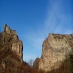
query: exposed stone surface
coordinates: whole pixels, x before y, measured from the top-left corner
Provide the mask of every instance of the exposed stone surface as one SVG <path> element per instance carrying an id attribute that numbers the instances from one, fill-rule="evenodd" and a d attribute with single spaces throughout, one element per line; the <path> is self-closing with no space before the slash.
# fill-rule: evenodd
<path id="1" fill-rule="evenodd" d="M 19 58 L 22 62 L 22 55 L 23 45 L 21 40 L 19 40 L 18 36 L 15 30 L 11 30 L 10 27 L 8 27 L 5 23 L 4 28 L 4 32 L 3 30 L 2 35 L 3 39 L 2 37 L 3 43 L 4 45 L 10 42 L 11 44 L 10 43 L 11 47 L 10 50 L 11 48 L 11 50 L 16 52 L 19 57 Z"/>
<path id="2" fill-rule="evenodd" d="M 10 27 L 8 27 L 5 23 L 4 27 L 4 31 L 0 33 L 0 73 L 7 73 L 5 72 L 11 73 L 15 73 L 19 71 L 21 72 L 19 73 L 23 73 L 22 72 L 22 71 L 21 69 L 20 71 L 20 69 L 22 65 L 23 61 L 23 57 L 22 59 L 23 55 L 23 52 L 22 54 L 23 50 L 23 44 L 21 40 L 19 40 L 19 38 L 15 30 L 10 29 Z M 18 68 L 19 68 L 19 69 L 18 69 Z"/>
<path id="3" fill-rule="evenodd" d="M 36 58 L 33 64 L 33 67 L 38 70 L 39 66 L 39 64 L 40 58 Z"/>
<path id="4" fill-rule="evenodd" d="M 39 69 L 42 69 L 46 71 L 51 71 L 51 70 L 59 68 L 62 63 L 66 58 L 67 60 L 68 55 L 73 53 L 73 34 L 64 34 L 66 35 L 60 34 L 49 34 L 49 37 L 43 42 L 42 49 L 42 54 L 39 64 Z"/>

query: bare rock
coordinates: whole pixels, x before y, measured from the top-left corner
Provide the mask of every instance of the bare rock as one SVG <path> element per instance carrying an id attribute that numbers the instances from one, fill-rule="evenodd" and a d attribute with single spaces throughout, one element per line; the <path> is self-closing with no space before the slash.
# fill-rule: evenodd
<path id="1" fill-rule="evenodd" d="M 33 64 L 33 67 L 38 70 L 39 66 L 39 64 L 40 58 L 36 58 Z"/>
<path id="2" fill-rule="evenodd" d="M 42 53 L 41 58 L 39 64 L 39 69 L 46 70 L 44 71 L 49 71 L 59 68 L 64 60 L 66 60 L 69 55 L 69 54 L 73 54 L 73 34 L 64 34 L 66 35 L 60 34 L 49 34 L 49 37 L 43 42 L 42 49 Z"/>
<path id="3" fill-rule="evenodd" d="M 23 62 L 23 43 L 19 38 L 15 30 L 12 30 L 9 26 L 8 27 L 6 23 L 4 26 L 4 28 L 3 32 L 0 33 L 0 73 L 24 73 L 24 68 L 21 67 L 24 67 Z"/>
<path id="4" fill-rule="evenodd" d="M 19 58 L 22 63 L 23 52 L 22 54 L 23 48 L 23 44 L 21 40 L 19 40 L 18 36 L 15 30 L 9 29 L 11 28 L 6 25 L 8 24 L 4 24 L 4 30 L 1 34 L 0 32 L 1 36 L 1 40 L 0 38 L 1 43 L 0 43 L 2 46 L 2 48 L 0 48 L 0 50 L 3 49 L 6 44 L 7 45 L 8 44 L 10 46 L 6 46 L 9 47 L 6 49 L 9 49 L 16 53 L 19 57 Z M 6 48 L 7 47 L 5 47 L 5 48 Z M 4 45 L 4 46 L 3 46 L 3 45 Z"/>

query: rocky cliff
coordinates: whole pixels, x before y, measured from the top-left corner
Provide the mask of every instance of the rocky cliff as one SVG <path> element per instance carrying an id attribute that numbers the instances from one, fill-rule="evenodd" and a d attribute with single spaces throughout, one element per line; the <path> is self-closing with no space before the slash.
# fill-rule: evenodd
<path id="1" fill-rule="evenodd" d="M 23 53 L 22 55 L 23 45 L 21 40 L 19 40 L 19 38 L 15 30 L 11 30 L 10 27 L 8 27 L 5 23 L 4 27 L 4 31 L 0 34 L 2 34 L 1 42 L 2 40 L 3 45 L 10 44 L 11 49 L 10 47 L 10 49 L 16 53 L 19 57 L 19 58 L 21 61 L 22 63 L 22 57 Z"/>
<path id="2" fill-rule="evenodd" d="M 0 73 L 4 72 L 3 73 L 7 71 L 7 73 L 9 72 L 10 73 L 14 73 L 15 72 L 16 73 L 18 68 L 22 65 L 23 60 L 22 56 L 23 58 L 23 52 L 22 54 L 23 48 L 23 44 L 21 40 L 19 40 L 19 38 L 15 30 L 10 29 L 10 27 L 8 27 L 5 23 L 3 32 L 0 33 L 0 71 L 3 71 Z"/>
<path id="3" fill-rule="evenodd" d="M 44 71 L 49 71 L 59 68 L 63 62 L 64 61 L 69 57 L 69 54 L 73 54 L 73 34 L 64 34 L 66 35 L 60 34 L 49 34 L 49 37 L 43 42 L 42 49 L 42 53 L 41 58 L 39 64 L 39 69 L 46 70 Z"/>

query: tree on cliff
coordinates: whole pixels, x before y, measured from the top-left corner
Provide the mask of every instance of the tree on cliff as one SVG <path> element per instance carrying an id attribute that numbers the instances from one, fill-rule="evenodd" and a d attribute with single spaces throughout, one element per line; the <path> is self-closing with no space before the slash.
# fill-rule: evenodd
<path id="1" fill-rule="evenodd" d="M 32 68 L 33 65 L 33 61 L 34 63 L 33 59 L 30 59 L 28 63 Z"/>

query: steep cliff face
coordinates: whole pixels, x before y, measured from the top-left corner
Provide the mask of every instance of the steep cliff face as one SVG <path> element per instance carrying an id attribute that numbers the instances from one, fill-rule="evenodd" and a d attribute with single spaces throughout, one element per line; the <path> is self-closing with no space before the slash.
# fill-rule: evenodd
<path id="1" fill-rule="evenodd" d="M 15 72 L 16 73 L 18 69 L 18 66 L 19 68 L 22 64 L 23 60 L 22 56 L 23 58 L 23 52 L 22 54 L 23 48 L 23 44 L 21 40 L 19 40 L 18 36 L 15 30 L 10 29 L 10 27 L 8 27 L 5 23 L 4 27 L 4 31 L 0 33 L 0 71 L 3 71 L 1 73 L 4 71 L 4 72 L 8 71 L 6 72 L 10 71 L 8 72 L 13 73 Z"/>
<path id="2" fill-rule="evenodd" d="M 66 60 L 70 53 L 71 55 L 73 52 L 73 34 L 68 34 L 64 35 L 60 34 L 49 34 L 49 37 L 43 42 L 42 49 L 42 54 L 39 64 L 39 69 L 42 69 L 46 71 L 51 71 L 51 70 L 59 68 L 61 64 L 62 64 L 64 60 Z"/>
<path id="3" fill-rule="evenodd" d="M 4 28 L 4 30 L 1 34 L 2 38 L 1 36 L 1 42 L 3 45 L 10 44 L 11 49 L 10 47 L 10 49 L 16 53 L 19 57 L 22 62 L 22 55 L 23 45 L 21 40 L 19 40 L 18 36 L 15 30 L 11 30 L 10 27 L 8 27 L 5 23 Z"/>

